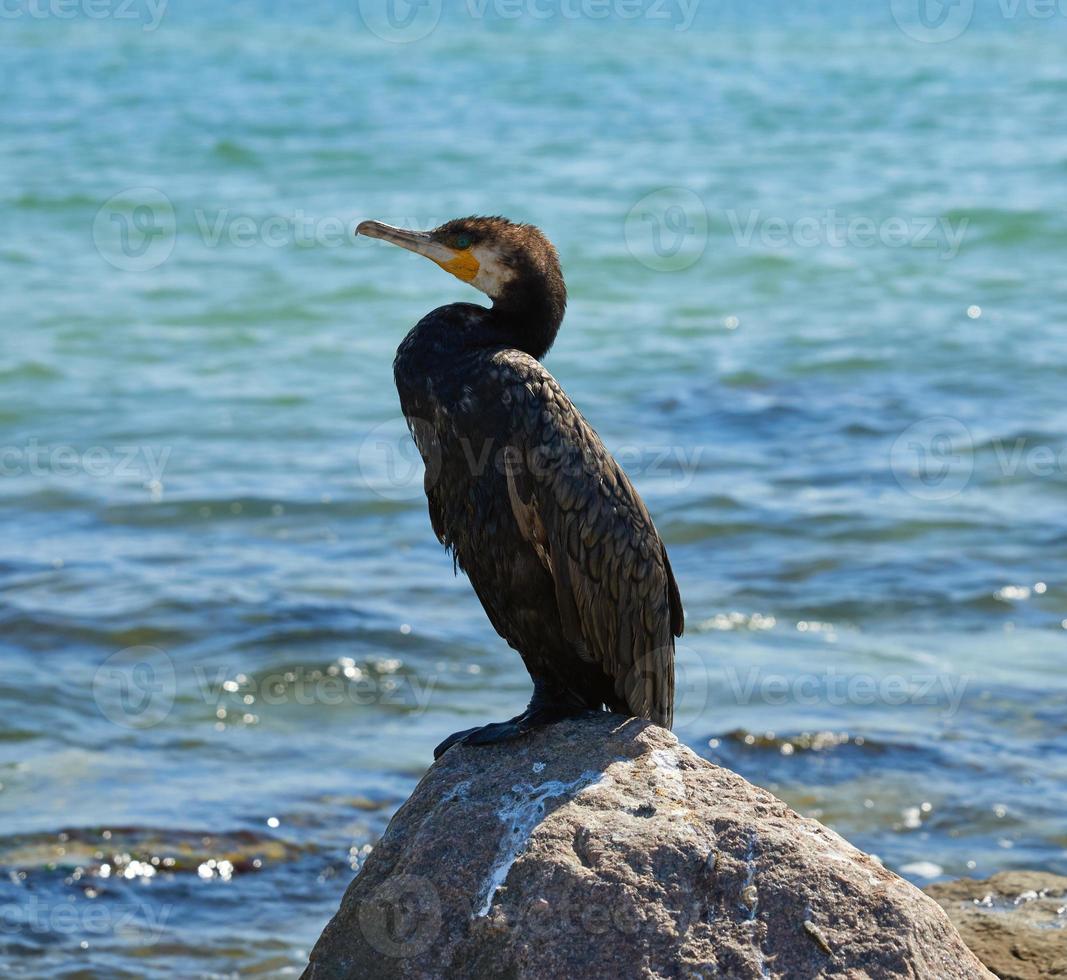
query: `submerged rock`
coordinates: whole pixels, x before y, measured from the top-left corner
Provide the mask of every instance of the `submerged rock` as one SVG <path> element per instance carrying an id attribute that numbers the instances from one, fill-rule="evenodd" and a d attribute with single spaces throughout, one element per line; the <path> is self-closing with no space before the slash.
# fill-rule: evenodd
<path id="1" fill-rule="evenodd" d="M 947 912 L 967 944 L 990 970 L 1004 980 L 1045 980 L 1049 978 L 1067 978 L 1067 877 L 1044 872 L 1010 871 L 999 873 L 986 880 L 978 881 L 967 878 L 928 886 L 925 891 L 937 900 Z"/>
<path id="2" fill-rule="evenodd" d="M 304 980 L 391 978 L 685 978 L 850 977 L 985 978 L 991 976 L 962 942 L 940 906 L 817 822 L 802 818 L 775 797 L 682 747 L 671 733 L 645 722 L 607 714 L 559 724 L 509 745 L 452 748 L 433 766 L 392 821 L 312 951 Z"/>
<path id="3" fill-rule="evenodd" d="M 134 826 L 113 826 L 106 828 L 70 828 L 54 833 L 31 833 L 0 838 L 0 873 L 31 875 L 58 872 L 73 875 L 75 880 L 94 877 L 122 879 L 154 877 L 158 873 L 174 874 L 191 873 L 203 878 L 229 878 L 233 875 L 260 870 L 264 865 L 297 859 L 303 854 L 303 848 L 272 835 L 244 830 L 220 833 Z"/>

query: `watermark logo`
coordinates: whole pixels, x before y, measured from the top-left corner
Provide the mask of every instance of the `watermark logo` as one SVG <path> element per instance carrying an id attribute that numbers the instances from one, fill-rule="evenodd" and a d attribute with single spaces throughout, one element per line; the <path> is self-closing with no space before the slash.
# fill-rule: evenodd
<path id="1" fill-rule="evenodd" d="M 385 879 L 372 896 L 359 904 L 358 919 L 364 938 L 377 951 L 390 958 L 401 958 L 415 956 L 427 950 L 440 933 L 442 924 L 441 903 L 437 890 L 429 879 L 415 875 L 399 875 Z"/>
<path id="2" fill-rule="evenodd" d="M 975 0 L 889 0 L 893 18 L 900 30 L 911 39 L 924 43 L 936 44 L 954 40 L 964 33 L 970 25 L 975 11 Z"/>
<path id="3" fill-rule="evenodd" d="M 710 697 L 709 672 L 701 657 L 685 644 L 676 644 L 673 648 L 669 646 L 658 647 L 639 655 L 627 672 L 626 690 L 648 691 L 647 700 L 649 708 L 655 709 L 659 700 L 667 697 L 670 684 L 666 682 L 666 675 L 673 675 L 673 730 L 680 735 L 702 733 Z"/>
<path id="4" fill-rule="evenodd" d="M 711 697 L 709 673 L 705 664 L 698 654 L 685 644 L 678 644 L 675 649 L 674 670 L 675 677 L 674 730 L 684 736 L 700 735 L 703 731 Z"/>
<path id="5" fill-rule="evenodd" d="M 632 257 L 648 269 L 659 272 L 675 272 L 689 268 L 701 259 L 707 245 L 709 217 L 704 201 L 692 190 L 682 187 L 665 187 L 646 195 L 631 208 L 625 220 L 624 235 L 626 246 Z"/>
<path id="6" fill-rule="evenodd" d="M 921 43 L 936 44 L 953 40 L 961 36 L 972 24 L 976 10 L 975 0 L 889 0 L 894 21 L 905 35 Z M 1023 19 L 1042 22 L 1057 18 L 1067 18 L 1067 0 L 997 0 L 996 4 L 982 12 L 998 14 L 1002 20 L 1014 22 Z"/>
<path id="7" fill-rule="evenodd" d="M 968 485 L 974 469 L 973 442 L 968 428 L 957 419 L 947 416 L 933 416 L 918 421 L 909 426 L 895 439 L 890 451 L 890 463 L 893 474 L 901 488 L 914 497 L 929 501 L 947 500 L 957 495 Z"/>
<path id="8" fill-rule="evenodd" d="M 162 650 L 154 646 L 142 645 L 123 649 L 108 657 L 95 672 L 92 685 L 94 699 L 103 716 L 118 726 L 133 729 L 143 729 L 155 726 L 167 718 L 173 706 L 176 692 L 176 676 L 172 659 Z"/>
<path id="9" fill-rule="evenodd" d="M 404 44 L 423 39 L 435 29 L 440 19 L 442 10 L 442 0 L 358 0 L 358 11 L 361 19 L 368 30 L 381 39 L 391 43 Z"/>
<path id="10" fill-rule="evenodd" d="M 890 450 L 890 465 L 897 482 L 906 492 L 920 499 L 932 501 L 949 499 L 963 491 L 972 481 L 977 464 L 974 440 L 968 428 L 958 419 L 941 415 L 922 419 L 908 426 L 894 441 Z M 1061 440 L 1054 444 L 1036 441 L 1026 434 L 1007 439 L 996 436 L 981 445 L 983 474 L 991 478 L 1012 481 L 1031 479 L 1063 479 L 1067 473 L 1067 445 Z"/>
<path id="11" fill-rule="evenodd" d="M 409 426 L 400 416 L 381 423 L 373 428 L 362 441 L 358 450 L 357 461 L 361 478 L 365 486 L 378 496 L 391 501 L 410 501 L 422 496 L 425 487 L 433 486 L 441 471 L 440 447 L 430 423 L 424 420 L 413 419 Z M 419 447 L 426 455 L 425 465 Z"/>
<path id="12" fill-rule="evenodd" d="M 174 208 L 168 197 L 156 188 L 144 186 L 124 190 L 106 200 L 95 216 L 92 227 L 92 239 L 99 254 L 112 266 L 123 271 L 140 272 L 156 268 L 168 259 L 174 248 L 176 237 L 176 220 Z"/>

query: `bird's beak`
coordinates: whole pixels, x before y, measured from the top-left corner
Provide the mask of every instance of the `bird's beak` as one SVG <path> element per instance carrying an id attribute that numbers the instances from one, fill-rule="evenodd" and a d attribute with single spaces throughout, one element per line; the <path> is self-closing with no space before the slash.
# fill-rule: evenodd
<path id="1" fill-rule="evenodd" d="M 368 220 L 360 223 L 356 229 L 356 233 L 388 242 L 427 257 L 447 271 L 464 281 L 470 283 L 477 277 L 481 265 L 469 249 L 463 250 L 454 249 L 434 239 L 430 233 L 398 228 L 378 221 Z"/>

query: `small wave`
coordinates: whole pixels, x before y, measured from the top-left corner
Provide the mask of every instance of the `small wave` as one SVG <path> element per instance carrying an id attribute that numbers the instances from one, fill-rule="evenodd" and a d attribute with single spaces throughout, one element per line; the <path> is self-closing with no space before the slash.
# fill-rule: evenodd
<path id="1" fill-rule="evenodd" d="M 261 161 L 255 152 L 239 143 L 229 139 L 222 139 L 215 144 L 212 150 L 214 156 L 223 162 L 248 166 L 259 166 Z"/>
<path id="2" fill-rule="evenodd" d="M 812 360 L 796 364 L 790 371 L 791 375 L 801 377 L 812 375 L 855 373 L 870 371 L 883 371 L 889 359 L 888 353 L 885 357 L 877 357 L 858 355 L 850 355 L 839 357 L 829 357 Z"/>
<path id="3" fill-rule="evenodd" d="M 35 263 L 35 259 L 29 252 L 7 248 L 2 248 L 0 251 L 0 261 L 13 264 L 22 265 L 31 265 Z"/>
<path id="4" fill-rule="evenodd" d="M 173 527 L 177 525 L 204 525 L 208 523 L 311 517 L 322 520 L 345 520 L 410 512 L 419 501 L 392 501 L 378 496 L 328 502 L 320 500 L 274 500 L 250 497 L 196 497 L 179 500 L 169 499 L 164 491 L 163 500 L 109 505 L 103 510 L 103 519 L 110 525 L 123 525 L 133 527 Z M 56 509 L 61 501 L 55 501 Z"/>
<path id="5" fill-rule="evenodd" d="M 29 361 L 0 370 L 0 380 L 5 381 L 30 380 L 35 381 L 59 379 L 64 377 L 63 373 L 53 366 L 37 361 Z"/>
<path id="6" fill-rule="evenodd" d="M 23 210 L 58 212 L 73 210 L 91 209 L 94 211 L 100 207 L 101 201 L 95 198 L 82 194 L 71 194 L 54 196 L 32 192 L 26 192 L 15 197 L 9 202 L 12 207 Z"/>
<path id="7" fill-rule="evenodd" d="M 1060 241 L 1067 240 L 1067 231 L 1059 215 L 1044 211 L 1031 211 L 990 208 L 951 210 L 943 218 L 954 227 L 966 227 L 967 244 L 976 243 L 999 246 L 1033 242 L 1042 239 Z"/>
<path id="8" fill-rule="evenodd" d="M 935 773 L 949 770 L 952 765 L 937 742 L 921 743 L 897 737 L 880 737 L 831 729 L 788 732 L 753 732 L 743 729 L 736 729 L 709 739 L 702 752 L 713 763 L 735 770 L 745 777 L 764 783 L 769 782 L 791 785 L 802 783 L 829 785 L 867 778 L 871 772 L 917 774 L 934 778 Z"/>
<path id="9" fill-rule="evenodd" d="M 24 645 L 26 649 L 48 652 L 64 647 L 76 647 L 87 646 L 105 650 L 117 650 L 137 646 L 156 646 L 164 649 L 173 650 L 190 641 L 192 635 L 179 629 L 151 626 L 129 626 L 128 619 L 133 610 L 127 611 L 122 625 L 97 624 L 85 619 L 61 618 L 50 612 L 33 613 L 10 610 L 0 615 L 0 626 L 7 641 Z M 173 616 L 173 605 L 155 604 L 138 611 L 145 617 L 158 616 L 163 608 Z M 33 696 L 38 699 L 45 695 L 40 691 Z M 203 611 L 192 606 L 195 611 Z"/>
<path id="10" fill-rule="evenodd" d="M 785 756 L 800 751 L 818 752 L 831 750 L 843 745 L 868 746 L 868 740 L 865 736 L 827 730 L 781 735 L 771 732 L 758 733 L 742 729 L 736 729 L 710 741 L 716 743 L 713 747 L 719 747 L 724 740 L 755 749 L 775 749 Z M 878 748 L 878 743 L 870 742 L 869 747 Z"/>
<path id="11" fill-rule="evenodd" d="M 750 369 L 746 369 L 720 375 L 719 382 L 727 387 L 760 390 L 764 390 L 772 386 L 772 379 L 760 372 Z"/>

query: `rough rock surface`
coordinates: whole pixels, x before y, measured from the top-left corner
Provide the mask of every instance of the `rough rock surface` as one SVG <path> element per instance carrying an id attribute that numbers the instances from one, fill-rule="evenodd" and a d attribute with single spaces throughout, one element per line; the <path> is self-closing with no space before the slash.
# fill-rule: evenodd
<path id="1" fill-rule="evenodd" d="M 944 907 L 967 944 L 991 971 L 1004 980 L 1045 980 L 1049 978 L 1067 978 L 1067 877 L 1042 872 L 1011 871 L 999 873 L 986 880 L 964 879 L 927 886 L 926 891 Z"/>
<path id="2" fill-rule="evenodd" d="M 732 772 L 703 761 L 666 731 L 642 721 L 607 715 L 559 724 L 509 745 L 452 748 L 427 773 L 367 860 L 312 952 L 304 980 L 347 978 L 537 978 L 754 978 L 903 977 L 946 980 L 991 976 L 965 946 L 938 904 L 833 833 Z"/>

